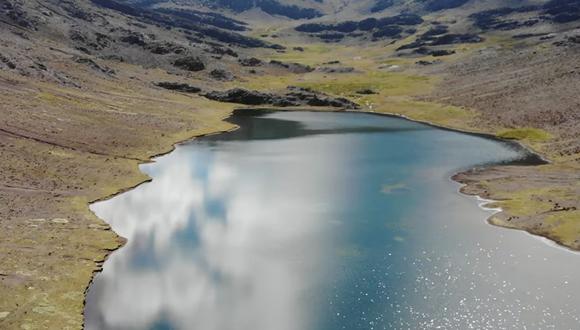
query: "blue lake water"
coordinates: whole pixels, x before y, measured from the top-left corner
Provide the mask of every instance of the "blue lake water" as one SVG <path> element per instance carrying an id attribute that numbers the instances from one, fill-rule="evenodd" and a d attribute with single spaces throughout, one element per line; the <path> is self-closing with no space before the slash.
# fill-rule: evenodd
<path id="1" fill-rule="evenodd" d="M 91 209 L 129 243 L 111 255 L 89 289 L 85 314 L 86 329 L 304 330 L 371 329 L 580 329 L 580 256 L 525 233 L 491 226 L 485 221 L 492 213 L 479 207 L 477 199 L 457 193 L 459 186 L 448 178 L 457 171 L 484 164 L 522 160 L 531 155 L 511 144 L 435 128 L 397 118 L 353 113 L 273 112 L 264 113 L 242 112 L 231 119 L 242 127 L 234 132 L 202 138 L 179 146 L 174 152 L 140 168 L 154 180 L 108 201 L 93 204 Z"/>

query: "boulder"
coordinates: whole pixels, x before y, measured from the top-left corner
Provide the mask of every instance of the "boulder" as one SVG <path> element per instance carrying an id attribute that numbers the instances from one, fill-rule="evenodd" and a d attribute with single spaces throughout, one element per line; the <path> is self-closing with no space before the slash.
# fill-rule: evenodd
<path id="1" fill-rule="evenodd" d="M 232 73 L 222 69 L 215 69 L 210 72 L 210 75 L 213 79 L 221 81 L 230 81 L 234 79 L 234 75 Z"/>
<path id="2" fill-rule="evenodd" d="M 325 66 L 323 67 L 319 67 L 317 70 L 324 73 L 351 73 L 355 71 L 354 67 L 331 67 Z"/>
<path id="3" fill-rule="evenodd" d="M 298 63 L 288 63 L 275 60 L 271 60 L 269 63 L 273 66 L 284 68 L 288 70 L 293 73 L 299 74 L 302 73 L 306 73 L 314 71 L 312 67 Z"/>
<path id="4" fill-rule="evenodd" d="M 430 49 L 426 47 L 419 47 L 421 48 L 417 48 L 414 52 L 415 54 L 424 55 L 430 55 L 436 57 L 446 56 L 450 55 L 455 54 L 455 50 L 436 50 Z"/>
<path id="5" fill-rule="evenodd" d="M 239 59 L 238 61 L 242 66 L 249 67 L 254 67 L 263 65 L 263 63 L 260 59 L 253 57 L 249 58 L 247 58 Z"/>
<path id="6" fill-rule="evenodd" d="M 369 95 L 376 94 L 378 93 L 371 89 L 359 89 L 361 90 L 357 90 L 356 93 L 358 94 L 365 95 Z"/>
<path id="7" fill-rule="evenodd" d="M 144 35 L 141 33 L 136 32 L 132 32 L 127 35 L 120 38 L 120 42 L 121 41 L 129 44 L 141 46 L 145 46 L 146 44 Z"/>
<path id="8" fill-rule="evenodd" d="M 189 56 L 187 57 L 181 58 L 176 60 L 173 64 L 177 67 L 184 70 L 196 72 L 197 71 L 201 71 L 205 69 L 205 65 L 201 59 L 197 57 Z"/>
<path id="9" fill-rule="evenodd" d="M 172 53 L 177 54 L 181 54 L 185 52 L 186 50 L 185 48 L 179 45 L 174 44 L 172 43 L 166 42 L 164 43 L 153 43 L 146 46 L 145 48 L 149 50 L 151 53 L 161 55 L 171 54 Z"/>
<path id="10" fill-rule="evenodd" d="M 157 86 L 165 89 L 172 90 L 187 93 L 197 93 L 201 91 L 201 89 L 197 87 L 184 83 L 172 82 L 159 82 L 154 84 Z"/>
<path id="11" fill-rule="evenodd" d="M 417 61 L 416 64 L 419 65 L 425 66 L 437 64 L 441 63 L 441 61 L 439 60 L 434 61 L 430 61 L 420 60 L 421 61 Z"/>

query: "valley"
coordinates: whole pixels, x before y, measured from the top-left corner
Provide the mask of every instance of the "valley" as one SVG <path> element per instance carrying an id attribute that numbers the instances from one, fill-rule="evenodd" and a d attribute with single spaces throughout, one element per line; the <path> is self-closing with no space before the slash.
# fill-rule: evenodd
<path id="1" fill-rule="evenodd" d="M 501 1 L 322 1 L 262 1 L 245 4 L 241 1 L 0 1 L 0 145 L 2 182 L 0 188 L 0 296 L 11 299 L 0 299 L 0 327 L 8 329 L 77 329 L 82 327 L 85 290 L 107 256 L 125 242 L 89 210 L 89 203 L 111 197 L 150 180 L 137 166 L 172 150 L 175 143 L 236 128 L 225 120 L 234 109 L 258 107 L 328 111 L 342 110 L 392 114 L 451 129 L 492 135 L 515 140 L 545 158 L 549 163 L 535 166 L 501 165 L 474 168 L 453 177 L 465 185 L 461 191 L 495 201 L 490 205 L 504 210 L 490 217 L 489 223 L 546 237 L 569 249 L 580 250 L 580 106 L 577 95 L 580 78 L 580 1 L 535 1 L 506 8 Z"/>

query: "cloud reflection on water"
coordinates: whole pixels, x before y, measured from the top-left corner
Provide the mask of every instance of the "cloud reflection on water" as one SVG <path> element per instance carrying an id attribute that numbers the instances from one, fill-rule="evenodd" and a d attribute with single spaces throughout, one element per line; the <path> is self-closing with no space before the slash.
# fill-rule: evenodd
<path id="1" fill-rule="evenodd" d="M 113 329 L 148 328 L 157 323 L 167 323 L 176 328 L 217 329 L 304 329 L 310 318 L 302 303 L 309 290 L 318 285 L 323 255 L 332 240 L 325 229 L 334 223 L 328 220 L 331 205 L 341 205 L 340 197 L 332 194 L 333 182 L 324 182 L 329 165 L 335 166 L 341 161 L 327 152 L 313 163 L 302 164 L 300 152 L 293 151 L 296 141 L 279 141 L 276 147 L 283 155 L 286 148 L 291 156 L 273 159 L 267 156 L 270 150 L 259 144 L 236 145 L 229 153 L 212 153 L 202 148 L 193 153 L 180 149 L 168 159 L 162 158 L 155 164 L 143 166 L 154 177 L 154 181 L 109 201 L 92 205 L 96 214 L 107 220 L 118 234 L 128 239 L 128 245 L 113 254 L 92 288 L 93 310 L 87 310 L 87 329 Z M 327 201 L 312 203 L 313 196 L 328 195 Z"/>

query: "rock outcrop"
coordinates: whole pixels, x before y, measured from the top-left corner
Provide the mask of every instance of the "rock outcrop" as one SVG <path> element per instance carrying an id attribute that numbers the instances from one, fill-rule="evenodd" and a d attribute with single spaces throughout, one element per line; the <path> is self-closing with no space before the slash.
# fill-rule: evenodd
<path id="1" fill-rule="evenodd" d="M 249 67 L 255 67 L 263 65 L 263 61 L 259 59 L 254 57 L 249 57 L 251 58 L 243 58 L 238 60 L 238 61 L 242 66 Z"/>
<path id="2" fill-rule="evenodd" d="M 484 41 L 485 39 L 479 35 L 473 34 L 436 34 L 442 30 L 436 31 L 431 30 L 426 33 L 420 36 L 414 41 L 410 43 L 400 46 L 397 51 L 412 49 L 423 48 L 429 46 L 440 46 L 457 44 L 474 43 L 479 43 Z"/>
<path id="3" fill-rule="evenodd" d="M 157 86 L 165 89 L 172 90 L 187 93 L 197 93 L 201 91 L 201 89 L 197 87 L 193 86 L 190 85 L 186 83 L 168 82 L 159 82 L 154 84 Z"/>
<path id="4" fill-rule="evenodd" d="M 423 19 L 418 15 L 414 14 L 403 13 L 398 15 L 381 18 L 369 18 L 359 21 L 346 21 L 334 24 L 314 23 L 308 23 L 297 26 L 295 30 L 300 32 L 311 33 L 311 36 L 317 37 L 324 40 L 331 41 L 341 40 L 347 36 L 354 37 L 363 37 L 369 34 L 375 39 L 386 38 L 397 39 L 415 30 L 407 28 L 423 23 Z"/>
<path id="5" fill-rule="evenodd" d="M 214 79 L 220 81 L 230 81 L 234 79 L 234 75 L 230 72 L 222 69 L 215 69 L 210 72 L 210 76 Z"/>
<path id="6" fill-rule="evenodd" d="M 176 60 L 173 64 L 177 67 L 184 70 L 196 72 L 197 71 L 201 71 L 205 69 L 205 65 L 203 61 L 199 58 L 198 57 L 188 56 L 189 57 L 184 57 Z"/>
<path id="7" fill-rule="evenodd" d="M 355 68 L 353 67 L 346 67 L 338 66 L 334 67 L 328 66 L 325 66 L 317 68 L 317 72 L 318 71 L 325 73 L 351 73 L 355 71 Z"/>
<path id="8" fill-rule="evenodd" d="M 298 74 L 311 72 L 315 69 L 307 65 L 305 65 L 298 63 L 288 63 L 276 60 L 272 60 L 268 63 L 271 65 L 279 67 L 284 68 L 290 71 L 290 72 Z"/>
<path id="9" fill-rule="evenodd" d="M 269 105 L 278 107 L 301 106 L 310 106 L 331 107 L 349 109 L 358 109 L 359 107 L 356 103 L 344 98 L 337 98 L 306 88 L 295 87 L 291 86 L 286 94 L 277 94 L 236 88 L 224 91 L 215 91 L 204 94 L 205 98 L 221 102 L 236 103 L 248 105 Z"/>

